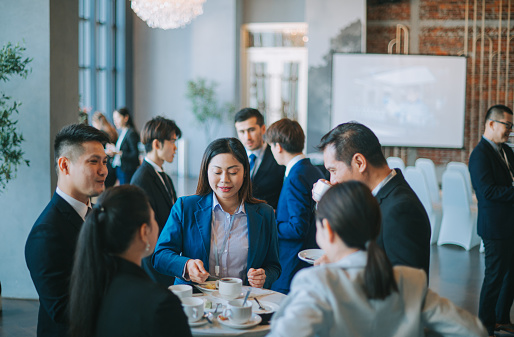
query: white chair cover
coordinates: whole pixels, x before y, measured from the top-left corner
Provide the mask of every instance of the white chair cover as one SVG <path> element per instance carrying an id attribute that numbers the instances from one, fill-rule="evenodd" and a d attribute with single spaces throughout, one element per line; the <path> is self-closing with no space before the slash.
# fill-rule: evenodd
<path id="1" fill-rule="evenodd" d="M 443 210 L 443 216 L 438 241 L 438 245 L 448 244 L 452 244 L 460 246 L 467 250 L 472 248 L 480 243 L 480 239 L 477 234 L 477 213 L 471 210 L 469 197 L 464 178 L 461 173 L 455 170 L 446 170 L 443 175 L 443 200 L 442 204 Z"/>
<path id="2" fill-rule="evenodd" d="M 432 202 L 437 204 L 441 203 L 439 186 L 437 180 L 435 169 L 435 166 L 432 160 L 424 158 L 418 158 L 415 163 L 415 166 L 420 169 L 421 169 L 425 176 L 427 184 L 430 194 Z"/>
<path id="3" fill-rule="evenodd" d="M 431 200 L 430 195 L 426 181 L 423 173 L 420 169 L 410 166 L 405 169 L 405 178 L 408 183 L 414 191 L 420 200 L 424 207 L 426 211 L 430 221 L 431 229 L 431 235 L 430 244 L 436 243 L 438 239 L 440 229 L 442 214 L 441 208 L 434 208 Z"/>
<path id="4" fill-rule="evenodd" d="M 472 198 L 473 193 L 471 181 L 468 167 L 465 163 L 459 162 L 450 162 L 449 164 L 448 162 L 446 169 L 448 170 L 450 169 L 459 171 L 463 175 L 468 192 L 470 200 L 471 201 L 473 200 L 473 196 Z"/>
<path id="5" fill-rule="evenodd" d="M 387 161 L 389 168 L 393 169 L 394 168 L 398 168 L 403 172 L 405 172 L 405 165 L 402 159 L 398 157 L 389 157 L 388 156 Z"/>

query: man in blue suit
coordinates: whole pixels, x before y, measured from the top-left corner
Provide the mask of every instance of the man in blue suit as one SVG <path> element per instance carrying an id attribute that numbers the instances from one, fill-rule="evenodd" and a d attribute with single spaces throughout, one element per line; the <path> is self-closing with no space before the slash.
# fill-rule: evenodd
<path id="1" fill-rule="evenodd" d="M 469 169 L 472 183 L 475 190 L 478 202 L 478 216 L 477 231 L 483 240 L 485 251 L 485 274 L 480 296 L 479 317 L 487 329 L 490 336 L 494 335 L 494 330 L 503 330 L 513 333 L 514 327 L 510 321 L 510 312 L 514 297 L 514 171 L 514 155 L 510 147 L 505 144 L 509 137 L 513 124 L 513 113 L 511 109 L 503 105 L 495 105 L 488 110 L 485 120 L 485 129 L 482 139 L 472 152 L 469 161 Z"/>
<path id="2" fill-rule="evenodd" d="M 25 248 L 25 259 L 40 300 L 37 330 L 37 336 L 69 336 L 68 314 L 69 285 L 77 239 L 82 225 L 88 211 L 91 207 L 90 197 L 96 196 L 103 192 L 104 184 L 107 174 L 107 157 L 104 150 L 104 146 L 109 140 L 107 134 L 92 127 L 80 124 L 73 124 L 62 129 L 56 136 L 54 144 L 55 163 L 58 176 L 57 188 L 51 200 L 36 221 L 28 237 Z"/>
<path id="3" fill-rule="evenodd" d="M 175 144 L 176 140 L 181 137 L 181 131 L 174 121 L 161 117 L 156 117 L 146 123 L 141 133 L 141 139 L 146 151 L 146 155 L 142 163 L 134 174 L 131 180 L 131 184 L 138 186 L 143 189 L 146 193 L 155 215 L 155 218 L 158 224 L 160 233 L 164 227 L 169 216 L 172 207 L 178 198 L 171 178 L 164 172 L 163 167 L 164 162 L 172 163 L 177 149 Z M 150 256 L 143 259 L 142 263 L 142 267 L 154 281 L 166 286 L 171 286 L 174 282 L 174 277 L 162 274 L 154 270 Z"/>
<path id="4" fill-rule="evenodd" d="M 310 265 L 300 260 L 297 255 L 300 251 L 318 247 L 316 243 L 316 228 L 314 210 L 315 203 L 311 197 L 311 190 L 314 183 L 319 179 L 325 178 L 319 169 L 312 165 L 310 161 L 302 152 L 304 148 L 305 136 L 299 122 L 284 118 L 272 124 L 265 133 L 265 139 L 269 146 L 277 163 L 286 167 L 285 178 L 280 195 L 276 212 L 279 244 L 280 263 L 282 267 L 282 272 L 278 280 L 273 283 L 271 289 L 285 294 L 289 292 L 291 280 L 297 271 Z"/>
<path id="5" fill-rule="evenodd" d="M 244 108 L 235 115 L 235 127 L 239 138 L 246 150 L 249 158 L 250 166 L 250 175 L 252 182 L 252 189 L 254 197 L 265 201 L 276 210 L 284 177 L 285 168 L 277 163 L 272 154 L 270 149 L 263 140 L 263 136 L 266 130 L 263 116 L 257 109 L 249 108 Z"/>

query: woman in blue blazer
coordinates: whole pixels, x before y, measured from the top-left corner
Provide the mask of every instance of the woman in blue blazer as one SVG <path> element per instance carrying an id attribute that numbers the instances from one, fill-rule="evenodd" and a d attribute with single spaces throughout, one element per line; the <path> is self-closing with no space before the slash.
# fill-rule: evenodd
<path id="1" fill-rule="evenodd" d="M 249 173 L 249 163 L 244 147 L 237 138 L 224 138 L 213 141 L 207 148 L 203 156 L 196 195 L 179 198 L 173 207 L 167 222 L 159 238 L 153 258 L 154 267 L 161 273 L 176 277 L 175 284 L 194 282 L 198 283 L 205 282 L 210 275 L 220 278 L 225 277 L 237 277 L 243 279 L 244 283 L 256 287 L 269 287 L 279 277 L 281 270 L 279 262 L 277 232 L 274 212 L 272 207 L 252 197 L 252 188 Z"/>

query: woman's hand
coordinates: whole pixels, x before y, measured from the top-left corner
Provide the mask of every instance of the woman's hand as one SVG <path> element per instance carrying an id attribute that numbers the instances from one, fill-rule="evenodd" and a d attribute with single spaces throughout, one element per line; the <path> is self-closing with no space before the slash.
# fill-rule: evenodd
<path id="1" fill-rule="evenodd" d="M 191 259 L 187 261 L 186 266 L 186 270 L 189 277 L 191 281 L 198 283 L 202 283 L 206 281 L 209 275 L 209 274 L 205 269 L 202 261 L 198 259 Z"/>
<path id="2" fill-rule="evenodd" d="M 258 288 L 262 288 L 265 282 L 266 276 L 264 269 L 260 268 L 258 269 L 250 268 L 247 275 L 248 277 L 249 284 L 253 287 Z"/>

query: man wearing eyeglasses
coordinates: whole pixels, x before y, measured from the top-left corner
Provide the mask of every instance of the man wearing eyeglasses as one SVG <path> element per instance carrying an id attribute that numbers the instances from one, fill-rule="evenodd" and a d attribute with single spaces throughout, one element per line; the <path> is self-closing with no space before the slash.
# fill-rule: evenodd
<path id="1" fill-rule="evenodd" d="M 485 129 L 482 139 L 472 152 L 469 161 L 469 169 L 473 186 L 475 190 L 478 202 L 478 234 L 482 237 L 485 250 L 485 274 L 480 296 L 479 311 L 479 317 L 487 329 L 490 336 L 494 336 L 494 330 L 502 330 L 514 333 L 514 327 L 510 321 L 510 310 L 512 306 L 514 297 L 514 154 L 511 148 L 505 144 L 508 140 L 513 124 L 513 113 L 511 109 L 503 105 L 495 105 L 488 109 L 485 120 Z"/>

